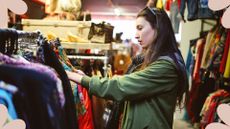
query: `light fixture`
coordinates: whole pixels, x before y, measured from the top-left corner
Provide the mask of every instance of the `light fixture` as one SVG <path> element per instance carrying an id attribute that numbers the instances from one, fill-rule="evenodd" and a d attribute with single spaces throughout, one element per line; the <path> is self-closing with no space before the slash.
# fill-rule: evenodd
<path id="1" fill-rule="evenodd" d="M 121 14 L 121 10 L 118 8 L 114 8 L 114 11 L 115 15 L 120 16 Z"/>

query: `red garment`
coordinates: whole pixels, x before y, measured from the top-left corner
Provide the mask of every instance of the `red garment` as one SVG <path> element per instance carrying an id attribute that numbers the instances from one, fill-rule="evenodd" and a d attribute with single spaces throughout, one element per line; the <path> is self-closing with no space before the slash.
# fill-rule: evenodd
<path id="1" fill-rule="evenodd" d="M 196 97 L 198 97 L 199 87 L 201 84 L 200 82 L 195 82 L 195 80 L 192 80 L 192 87 L 189 93 L 190 99 L 189 98 L 188 103 L 186 107 L 187 107 L 186 110 L 187 108 L 187 112 L 193 123 L 194 121 L 194 115 L 195 117 L 194 112 L 192 112 L 192 108 L 194 105 L 194 100 L 195 100 L 199 99 Z"/>
<path id="2" fill-rule="evenodd" d="M 173 1 L 171 0 L 167 0 L 165 4 L 165 9 L 168 11 L 170 11 L 170 6 Z"/>
<path id="3" fill-rule="evenodd" d="M 219 103 L 220 102 L 214 101 L 211 106 L 211 110 L 212 109 L 208 117 L 208 122 L 207 120 L 208 123 L 206 124 L 212 123 L 214 121 L 214 117 L 217 107 Z"/>
<path id="4" fill-rule="evenodd" d="M 220 103 L 220 100 L 224 98 L 229 97 L 230 95 L 227 91 L 223 90 L 219 90 L 215 92 L 210 94 L 208 98 L 206 100 L 204 104 L 204 106 L 202 110 L 205 112 L 201 112 L 202 119 L 201 122 L 201 127 L 204 128 L 205 128 L 207 124 L 212 123 L 214 120 L 214 118 L 216 111 L 217 108 Z"/>
<path id="5" fill-rule="evenodd" d="M 78 114 L 78 121 L 79 129 L 94 129 L 93 120 L 92 109 L 90 97 L 89 98 L 88 91 L 86 89 L 79 85 L 78 86 L 78 90 L 81 90 L 82 94 L 83 94 L 84 100 L 83 102 L 86 109 L 86 112 L 82 115 L 83 114 Z"/>
<path id="6" fill-rule="evenodd" d="M 205 40 L 203 39 L 199 39 L 198 41 L 197 39 L 196 52 L 197 50 L 195 60 L 196 60 L 194 68 L 193 77 L 193 78 L 196 82 L 200 82 L 200 76 L 199 72 L 201 64 L 203 53 L 205 44 Z"/>
<path id="7" fill-rule="evenodd" d="M 170 7 L 173 1 L 174 0 L 167 0 L 165 3 L 165 9 L 168 11 L 170 11 Z M 180 11 L 180 6 L 181 0 L 177 0 L 178 8 Z"/>
<path id="8" fill-rule="evenodd" d="M 222 75 L 224 73 L 225 69 L 225 67 L 227 59 L 229 49 L 230 41 L 230 31 L 227 32 L 227 37 L 225 43 L 224 51 L 220 65 L 219 73 L 220 72 Z"/>
<path id="9" fill-rule="evenodd" d="M 180 6 L 181 0 L 178 0 L 178 8 L 180 11 Z"/>
<path id="10" fill-rule="evenodd" d="M 197 96 L 199 91 L 199 87 L 201 83 L 200 78 L 199 72 L 201 64 L 202 56 L 203 56 L 203 52 L 205 44 L 205 40 L 203 39 L 199 39 L 198 41 L 197 39 L 196 48 L 197 53 L 196 51 L 196 53 L 194 69 L 192 77 L 192 87 L 189 93 L 190 98 L 187 106 L 187 111 L 192 121 L 194 121 L 194 112 L 192 112 L 192 106 L 194 106 L 194 100 L 195 100 L 199 99 L 197 97 L 199 96 Z"/>

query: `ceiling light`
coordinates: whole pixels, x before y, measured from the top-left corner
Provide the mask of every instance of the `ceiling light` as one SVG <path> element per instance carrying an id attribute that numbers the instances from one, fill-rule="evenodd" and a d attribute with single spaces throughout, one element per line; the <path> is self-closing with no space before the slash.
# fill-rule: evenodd
<path id="1" fill-rule="evenodd" d="M 121 10 L 117 8 L 115 8 L 114 11 L 115 15 L 120 16 L 121 14 Z"/>

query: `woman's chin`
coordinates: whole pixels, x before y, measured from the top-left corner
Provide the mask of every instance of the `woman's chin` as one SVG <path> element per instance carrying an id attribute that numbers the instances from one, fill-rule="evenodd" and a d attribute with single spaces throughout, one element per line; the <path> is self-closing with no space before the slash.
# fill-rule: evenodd
<path id="1" fill-rule="evenodd" d="M 146 49 L 147 47 L 145 45 L 141 45 L 142 49 Z"/>

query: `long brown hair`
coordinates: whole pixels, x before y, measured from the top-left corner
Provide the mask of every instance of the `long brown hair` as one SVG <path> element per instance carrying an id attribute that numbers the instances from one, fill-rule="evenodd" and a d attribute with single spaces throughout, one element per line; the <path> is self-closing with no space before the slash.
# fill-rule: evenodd
<path id="1" fill-rule="evenodd" d="M 156 37 L 152 43 L 147 47 L 143 54 L 144 56 L 144 61 L 141 67 L 141 69 L 143 69 L 155 61 L 161 56 L 169 56 L 173 58 L 175 62 L 176 61 L 178 60 L 174 55 L 176 52 L 178 56 L 179 55 L 182 60 L 180 64 L 182 64 L 183 69 L 182 67 L 179 72 L 178 70 L 179 79 L 184 84 L 178 84 L 177 103 L 178 104 L 180 108 L 184 105 L 182 101 L 183 101 L 183 96 L 185 92 L 185 103 L 187 102 L 188 90 L 188 80 L 186 74 L 185 65 L 183 59 L 179 50 L 177 46 L 177 44 L 171 22 L 167 14 L 164 10 L 155 9 L 153 10 L 149 10 L 152 8 L 146 7 L 146 8 L 139 12 L 136 18 L 140 17 L 144 17 L 150 24 L 153 29 L 157 32 Z"/>

